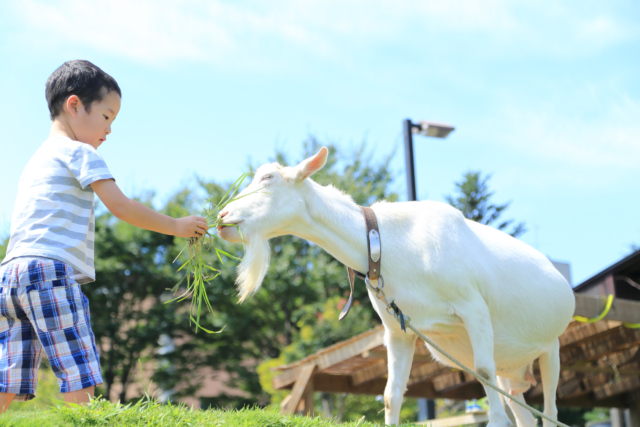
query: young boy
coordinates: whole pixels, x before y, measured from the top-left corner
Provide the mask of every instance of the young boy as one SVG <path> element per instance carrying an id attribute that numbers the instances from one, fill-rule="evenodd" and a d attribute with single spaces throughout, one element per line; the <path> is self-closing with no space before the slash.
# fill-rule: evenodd
<path id="1" fill-rule="evenodd" d="M 94 386 L 103 383 L 95 340 L 90 324 L 88 301 L 80 289 L 80 285 L 94 281 L 94 192 L 116 217 L 138 227 L 180 237 L 195 237 L 203 235 L 209 227 L 203 217 L 193 216 L 176 219 L 160 214 L 127 197 L 121 192 L 102 157 L 96 151 L 111 132 L 111 126 L 121 107 L 121 90 L 113 78 L 88 61 L 78 60 L 64 63 L 46 81 L 46 95 L 52 122 L 50 135 L 29 161 L 19 181 L 19 189 L 12 219 L 10 239 L 6 256 L 0 267 L 0 413 L 7 409 L 12 400 L 26 401 L 35 397 L 38 369 L 44 351 L 58 380 L 65 402 L 86 403 L 94 394 Z"/>

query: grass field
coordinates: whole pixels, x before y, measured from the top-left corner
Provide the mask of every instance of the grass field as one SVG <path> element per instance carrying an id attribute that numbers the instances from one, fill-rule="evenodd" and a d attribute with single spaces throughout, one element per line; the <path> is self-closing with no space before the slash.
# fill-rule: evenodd
<path id="1" fill-rule="evenodd" d="M 217 409 L 203 410 L 193 410 L 180 404 L 162 404 L 152 397 L 147 395 L 135 403 L 125 405 L 110 402 L 100 398 L 85 406 L 66 407 L 62 402 L 62 396 L 58 391 L 58 383 L 46 362 L 40 370 L 36 398 L 27 402 L 13 402 L 6 414 L 0 416 L 0 427 L 11 426 L 37 427 L 72 426 L 157 426 L 161 427 L 188 426 L 204 426 L 247 427 L 251 426 L 270 427 L 335 427 L 339 426 L 352 427 L 369 427 L 381 425 L 367 420 L 361 420 L 357 422 L 341 423 L 316 417 L 290 416 L 282 415 L 275 409 L 264 409 L 256 408 L 237 411 Z"/>
<path id="2" fill-rule="evenodd" d="M 127 405 L 115 404 L 102 399 L 98 399 L 86 406 L 69 407 L 61 406 L 44 410 L 32 410 L 10 411 L 0 417 L 0 426 L 48 427 L 61 426 L 164 426 L 168 427 L 189 426 L 213 426 L 238 427 L 242 426 L 279 427 L 299 426 L 304 427 L 330 427 L 337 426 L 360 427 L 377 425 L 364 420 L 341 424 L 328 420 L 298 416 L 286 416 L 273 409 L 246 409 L 238 411 L 216 410 L 192 410 L 181 405 L 161 404 L 151 399 L 144 399 L 135 404 Z"/>
<path id="3" fill-rule="evenodd" d="M 270 427 L 332 427 L 336 426 L 355 427 L 375 426 L 380 424 L 367 422 L 363 419 L 357 422 L 339 423 L 326 419 L 283 415 L 274 409 L 261 409 L 257 408 L 232 411 L 211 409 L 206 411 L 188 409 L 184 405 L 162 404 L 152 399 L 145 398 L 135 404 L 125 405 L 110 402 L 103 399 L 97 399 L 86 406 L 75 405 L 72 407 L 60 406 L 47 409 L 12 411 L 0 416 L 0 426 L 14 427 L 99 426 L 157 426 L 161 427 L 202 426 L 247 427 L 251 426 Z"/>

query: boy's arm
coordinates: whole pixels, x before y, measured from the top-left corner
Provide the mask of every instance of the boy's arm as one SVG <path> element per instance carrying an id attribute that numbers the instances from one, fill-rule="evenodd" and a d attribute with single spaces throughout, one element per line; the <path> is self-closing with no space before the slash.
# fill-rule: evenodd
<path id="1" fill-rule="evenodd" d="M 113 215 L 122 220 L 135 226 L 145 229 L 165 234 L 188 238 L 201 236 L 207 231 L 208 227 L 205 217 L 191 216 L 176 219 L 156 212 L 150 209 L 138 202 L 130 199 L 123 194 L 115 182 L 110 179 L 105 179 L 96 181 L 90 184 L 94 191 Z"/>

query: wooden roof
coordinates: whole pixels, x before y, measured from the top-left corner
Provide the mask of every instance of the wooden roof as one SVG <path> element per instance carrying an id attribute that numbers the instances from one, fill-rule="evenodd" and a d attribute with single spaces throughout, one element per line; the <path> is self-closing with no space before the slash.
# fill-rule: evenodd
<path id="1" fill-rule="evenodd" d="M 603 312 L 607 294 L 630 296 L 632 299 L 615 298 L 610 311 L 603 320 L 593 323 L 572 322 L 560 338 L 561 373 L 557 395 L 557 405 L 573 406 L 626 407 L 629 402 L 640 400 L 640 329 L 627 328 L 623 323 L 640 323 L 640 290 L 618 279 L 621 275 L 637 283 L 640 279 L 640 250 L 620 262 L 575 288 L 584 292 L 576 293 L 576 315 L 592 318 Z M 386 349 L 383 344 L 384 328 L 380 326 L 372 330 L 324 349 L 297 362 L 276 368 L 280 372 L 273 380 L 275 389 L 293 389 L 298 393 L 283 404 L 293 411 L 298 407 L 302 395 L 314 391 L 377 395 L 383 394 L 387 379 Z M 418 339 L 409 381 L 405 396 L 431 398 L 468 399 L 484 397 L 484 390 L 480 383 L 464 372 L 444 366 L 434 361 L 422 341 Z M 533 368 L 539 384 L 524 394 L 528 403 L 542 403 L 542 389 L 537 361 Z M 295 386 L 303 372 L 307 382 Z"/>
<path id="2" fill-rule="evenodd" d="M 631 285 L 627 280 L 631 280 L 637 283 L 640 281 L 640 250 L 638 250 L 578 285 L 573 290 L 578 293 L 601 294 L 608 294 L 612 293 L 618 297 L 635 300 L 640 300 L 640 290 Z"/>

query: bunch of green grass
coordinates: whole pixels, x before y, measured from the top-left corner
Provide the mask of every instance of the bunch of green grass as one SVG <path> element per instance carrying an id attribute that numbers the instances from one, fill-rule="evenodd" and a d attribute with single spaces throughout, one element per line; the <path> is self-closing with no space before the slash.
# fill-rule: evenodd
<path id="1" fill-rule="evenodd" d="M 197 334 L 198 328 L 208 333 L 220 333 L 224 328 L 219 331 L 211 331 L 201 326 L 200 322 L 203 305 L 209 312 L 213 312 L 206 290 L 206 286 L 220 275 L 220 271 L 204 260 L 204 251 L 213 251 L 220 262 L 224 263 L 223 256 L 239 261 L 240 259 L 215 246 L 213 235 L 207 232 L 203 237 L 189 238 L 187 243 L 175 259 L 174 264 L 186 250 L 188 258 L 177 271 L 184 271 L 183 278 L 173 287 L 172 292 L 176 293 L 186 278 L 187 288 L 184 293 L 168 302 L 179 301 L 191 297 L 190 316 L 190 321 L 195 324 Z M 218 203 L 214 202 L 212 197 L 205 201 L 202 211 L 202 216 L 206 218 L 210 230 L 216 230 L 221 221 L 219 214 L 229 203 L 254 193 L 253 192 L 237 198 L 237 194 L 242 184 L 250 173 L 245 173 L 235 181 Z M 240 234 L 242 239 L 242 234 L 239 227 L 235 226 Z"/>

